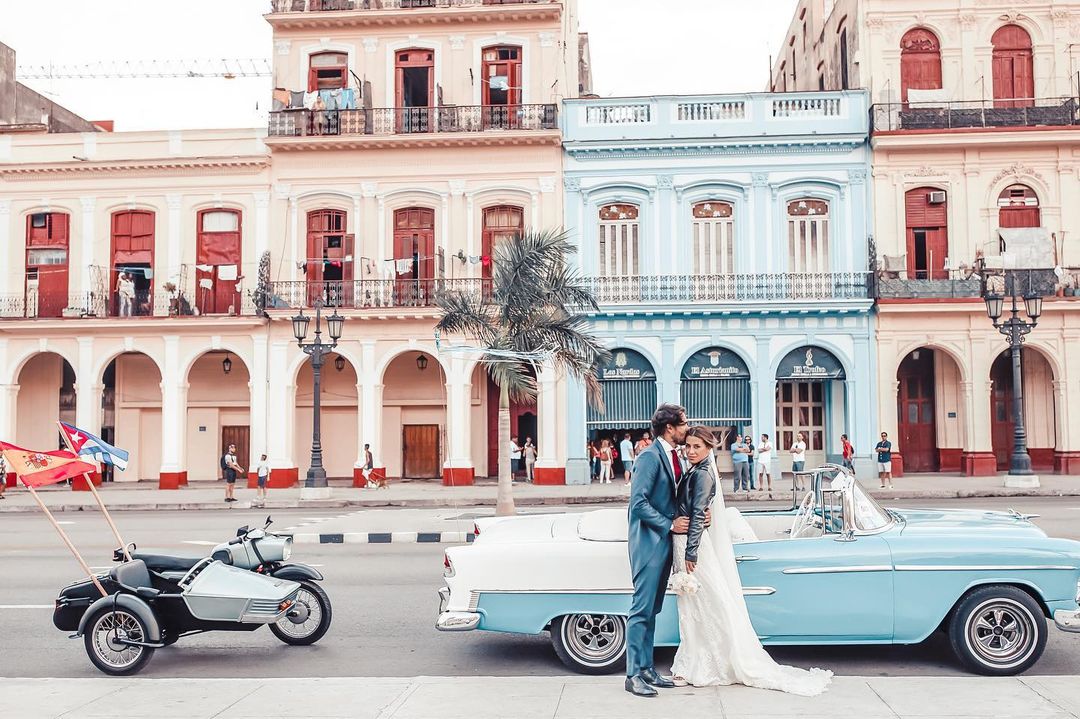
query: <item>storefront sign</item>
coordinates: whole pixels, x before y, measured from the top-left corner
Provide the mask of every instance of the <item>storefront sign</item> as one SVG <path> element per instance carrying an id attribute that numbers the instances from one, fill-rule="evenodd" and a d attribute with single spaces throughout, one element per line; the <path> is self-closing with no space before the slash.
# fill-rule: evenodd
<path id="1" fill-rule="evenodd" d="M 625 380 L 629 381 L 646 380 L 655 381 L 656 375 L 654 370 L 648 360 L 638 352 L 627 349 L 619 349 L 614 351 L 608 364 L 598 369 L 598 378 L 602 381 L 616 381 Z"/>
<path id="2" fill-rule="evenodd" d="M 682 367 L 682 380 L 729 379 L 750 378 L 750 373 L 742 359 L 732 351 L 717 347 L 703 349 L 692 356 Z"/>
<path id="3" fill-rule="evenodd" d="M 801 381 L 820 381 L 845 378 L 844 368 L 837 358 L 828 351 L 819 347 L 804 346 L 789 353 L 781 362 L 777 371 L 776 379 L 780 380 Z"/>

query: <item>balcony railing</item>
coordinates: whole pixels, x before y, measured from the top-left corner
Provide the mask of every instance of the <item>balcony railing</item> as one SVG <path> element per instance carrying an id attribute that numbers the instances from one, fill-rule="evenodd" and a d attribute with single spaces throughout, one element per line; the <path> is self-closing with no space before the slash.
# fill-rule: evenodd
<path id="1" fill-rule="evenodd" d="M 1056 126 L 1069 126 L 1080 125 L 1077 98 L 1054 98 L 950 102 L 874 104 L 871 109 L 872 132 L 892 132 L 897 131 Z"/>
<path id="2" fill-rule="evenodd" d="M 290 109 L 271 112 L 268 131 L 270 136 L 396 135 L 442 133 L 472 133 L 517 130 L 522 131 L 558 130 L 557 105 L 553 104 L 526 105 L 456 106 L 327 110 Z"/>
<path id="3" fill-rule="evenodd" d="M 451 291 L 473 293 L 487 297 L 491 286 L 490 280 L 473 278 L 469 279 L 388 280 L 356 280 L 347 282 L 325 281 L 319 282 L 297 281 L 275 282 L 271 284 L 267 305 L 267 311 L 312 307 L 316 301 L 321 301 L 325 306 L 347 309 L 418 308 L 434 307 L 441 292 Z"/>
<path id="4" fill-rule="evenodd" d="M 271 13 L 323 12 L 344 11 L 429 9 L 434 8 L 458 8 L 502 5 L 549 4 L 558 0 L 271 0 Z"/>
<path id="5" fill-rule="evenodd" d="M 181 317 L 199 317 L 198 311 L 184 293 L 172 293 L 161 291 L 137 290 L 131 305 L 131 314 L 123 317 L 118 296 L 114 292 L 111 296 L 98 292 L 69 294 L 65 302 L 62 296 L 51 293 L 42 294 L 33 289 L 25 293 L 0 295 L 0 319 L 122 318 Z M 245 292 L 240 298 L 239 307 L 234 309 L 234 316 L 253 316 L 257 310 L 254 299 L 250 294 Z"/>
<path id="6" fill-rule="evenodd" d="M 825 300 L 868 299 L 870 274 L 863 272 L 841 273 L 782 273 L 715 275 L 673 275 L 602 277 L 589 278 L 588 283 L 599 304 L 671 303 Z"/>

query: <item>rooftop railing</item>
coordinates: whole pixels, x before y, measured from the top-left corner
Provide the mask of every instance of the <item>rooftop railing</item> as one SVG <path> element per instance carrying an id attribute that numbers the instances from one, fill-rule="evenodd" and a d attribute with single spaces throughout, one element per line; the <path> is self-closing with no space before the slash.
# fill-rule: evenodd
<path id="1" fill-rule="evenodd" d="M 868 299 L 870 274 L 865 272 L 841 272 L 837 273 L 753 273 L 710 275 L 656 275 L 605 277 L 590 277 L 587 281 L 599 305 L 651 303 L 716 303 L 739 302 Z"/>
<path id="2" fill-rule="evenodd" d="M 271 0 L 271 13 L 327 12 L 342 11 L 431 9 L 434 8 L 456 8 L 532 4 L 549 4 L 557 0 Z"/>
<path id="3" fill-rule="evenodd" d="M 886 132 L 1020 127 L 1063 126 L 1080 125 L 1077 98 L 1072 97 L 1058 98 L 945 102 L 923 102 L 875 104 L 871 109 L 871 130 L 875 133 Z"/>
<path id="4" fill-rule="evenodd" d="M 558 129 L 558 113 L 556 104 L 523 105 L 455 106 L 326 110 L 289 109 L 271 112 L 268 131 L 270 136 L 284 137 L 331 136 L 345 135 L 350 136 L 366 135 L 382 136 L 441 133 L 474 133 L 508 131 L 537 131 Z"/>

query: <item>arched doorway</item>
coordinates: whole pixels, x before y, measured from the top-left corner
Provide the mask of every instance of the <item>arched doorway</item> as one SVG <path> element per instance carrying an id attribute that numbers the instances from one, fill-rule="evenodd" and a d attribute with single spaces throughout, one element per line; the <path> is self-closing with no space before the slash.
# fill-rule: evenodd
<path id="1" fill-rule="evenodd" d="M 109 363 L 103 373 L 102 426 L 101 436 L 105 441 L 129 452 L 128 468 L 125 472 L 105 477 L 124 481 L 159 480 L 162 467 L 162 415 L 161 374 L 155 361 L 141 352 L 122 353 Z"/>
<path id="2" fill-rule="evenodd" d="M 846 432 L 846 397 L 845 386 L 846 374 L 843 364 L 828 350 L 815 346 L 802 346 L 788 353 L 779 364 L 777 370 L 776 406 L 777 450 L 780 457 L 789 460 L 780 464 L 790 466 L 790 455 L 787 451 L 795 442 L 796 434 L 802 432 L 806 443 L 806 469 L 824 464 L 830 447 L 839 447 L 839 434 Z"/>
<path id="3" fill-rule="evenodd" d="M 939 38 L 930 29 L 918 27 L 912 29 L 905 33 L 901 40 L 901 102 L 907 103 L 909 99 L 909 90 L 929 90 L 942 88 L 942 73 Z"/>
<path id="4" fill-rule="evenodd" d="M 1031 37 L 1025 29 L 1015 24 L 1001 26 L 993 35 L 991 41 L 993 46 L 992 63 L 994 106 L 998 108 L 1034 107 L 1033 55 Z"/>
<path id="5" fill-rule="evenodd" d="M 1041 352 L 1029 346 L 1021 349 L 1021 373 L 1023 397 L 1023 409 L 1028 451 L 1035 472 L 1049 472 L 1054 470 L 1054 454 L 1057 444 L 1056 407 L 1053 389 L 1054 375 L 1050 364 Z M 1014 443 L 1013 381 L 1011 352 L 1007 350 L 998 355 L 991 367 L 991 437 L 998 470 L 1003 471 L 1009 469 Z"/>
<path id="6" fill-rule="evenodd" d="M 76 376 L 71 364 L 59 354 L 48 352 L 34 355 L 23 366 L 16 381 L 19 387 L 16 408 L 16 434 L 10 441 L 24 448 L 45 451 L 65 448 L 57 427 L 57 420 L 75 424 L 76 399 L 75 388 Z"/>
<path id="7" fill-rule="evenodd" d="M 913 350 L 904 357 L 897 370 L 898 389 L 897 400 L 898 433 L 894 441 L 897 453 L 893 456 L 902 458 L 900 463 L 894 461 L 894 471 L 899 468 L 905 473 L 932 472 L 957 472 L 961 470 L 964 424 L 960 369 L 955 360 L 944 352 L 924 347 Z"/>
<path id="8" fill-rule="evenodd" d="M 681 403 L 686 409 L 688 422 L 709 427 L 721 438 L 724 450 L 728 449 L 737 435 L 752 424 L 751 399 L 751 376 L 746 364 L 734 351 L 720 347 L 707 347 L 693 354 L 684 364 L 681 371 Z M 726 452 L 721 455 L 720 469 L 729 469 L 730 456 Z"/>
<path id="9" fill-rule="evenodd" d="M 488 474 L 493 477 L 498 475 L 499 459 L 507 454 L 501 450 L 498 439 L 499 427 L 499 405 L 501 389 L 485 372 L 487 391 L 488 463 Z M 510 437 L 517 437 L 519 446 L 523 446 L 526 438 L 530 438 L 535 446 L 539 446 L 540 440 L 538 436 L 538 412 L 536 400 L 522 401 L 510 398 Z M 536 373 L 530 366 L 527 371 L 536 381 Z M 554 441 L 553 437 L 546 437 L 546 441 Z"/>
<path id="10" fill-rule="evenodd" d="M 651 431 L 651 419 L 657 408 L 657 375 L 650 361 L 641 353 L 631 349 L 623 348 L 613 350 L 609 362 L 596 370 L 601 386 L 604 408 L 603 412 L 590 405 L 587 410 L 587 441 L 595 442 L 598 447 L 603 438 L 611 441 L 617 450 L 626 433 L 630 433 L 632 442 L 636 443 L 644 431 Z M 613 467 L 615 479 L 622 477 L 621 456 Z"/>
<path id="11" fill-rule="evenodd" d="M 414 479 L 442 478 L 442 466 L 449 450 L 446 429 L 447 417 L 446 376 L 437 358 L 425 352 L 409 351 L 396 356 L 386 368 L 383 377 L 383 396 L 382 419 L 384 428 L 382 455 L 386 460 L 387 476 Z"/>
<path id="12" fill-rule="evenodd" d="M 213 480 L 221 477 L 219 461 L 225 450 L 231 444 L 237 445 L 237 462 L 250 473 L 254 471 L 259 453 L 267 451 L 265 447 L 253 447 L 250 432 L 250 375 L 245 363 L 236 354 L 225 351 L 210 351 L 197 358 L 188 372 L 186 447 L 185 465 L 190 480 Z"/>
<path id="13" fill-rule="evenodd" d="M 997 202 L 999 210 L 998 226 L 1002 228 L 1026 228 L 1041 227 L 1041 215 L 1038 195 L 1028 186 L 1021 184 L 1014 184 L 1004 189 L 1000 194 Z"/>
<path id="14" fill-rule="evenodd" d="M 353 479 L 353 468 L 358 455 L 358 420 L 359 404 L 356 370 L 346 358 L 332 353 L 324 361 L 320 376 L 321 432 L 322 460 L 328 479 Z M 314 376 L 310 361 L 305 360 L 299 368 L 296 380 L 294 455 L 297 459 L 299 478 L 303 481 L 310 463 L 314 409 Z"/>

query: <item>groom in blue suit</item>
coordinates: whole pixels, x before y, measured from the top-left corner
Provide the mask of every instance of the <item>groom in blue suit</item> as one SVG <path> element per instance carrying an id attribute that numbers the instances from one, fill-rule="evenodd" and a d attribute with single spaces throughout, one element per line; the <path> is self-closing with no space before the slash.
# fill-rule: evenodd
<path id="1" fill-rule="evenodd" d="M 653 665 L 654 638 L 656 617 L 662 608 L 672 564 L 672 533 L 686 533 L 690 521 L 685 517 L 676 518 L 676 489 L 684 470 L 676 450 L 685 441 L 688 425 L 684 407 L 672 404 L 659 405 L 652 419 L 653 434 L 658 439 L 635 459 L 629 508 L 628 546 L 634 590 L 630 614 L 627 625 L 627 675 L 625 686 L 627 691 L 638 696 L 649 697 L 658 695 L 654 687 L 668 688 L 674 686 L 673 681 L 658 674 Z"/>

